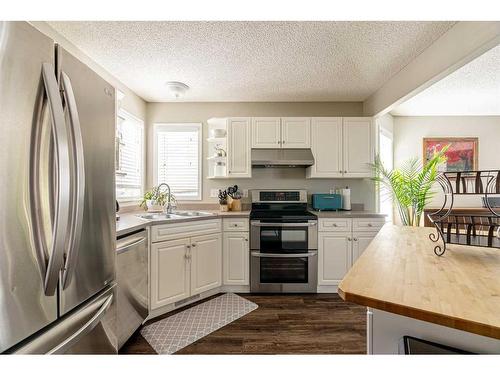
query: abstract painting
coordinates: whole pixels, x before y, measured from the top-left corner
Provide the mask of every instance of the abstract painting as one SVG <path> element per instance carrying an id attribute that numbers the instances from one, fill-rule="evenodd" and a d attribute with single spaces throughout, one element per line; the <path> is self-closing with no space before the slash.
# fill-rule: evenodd
<path id="1" fill-rule="evenodd" d="M 478 138 L 464 137 L 446 137 L 442 138 L 423 138 L 423 159 L 426 163 L 430 159 L 435 151 L 439 151 L 447 145 L 450 145 L 445 154 L 447 158 L 447 160 L 439 169 L 444 172 L 446 171 L 450 172 L 459 171 L 476 170 L 478 165 Z"/>

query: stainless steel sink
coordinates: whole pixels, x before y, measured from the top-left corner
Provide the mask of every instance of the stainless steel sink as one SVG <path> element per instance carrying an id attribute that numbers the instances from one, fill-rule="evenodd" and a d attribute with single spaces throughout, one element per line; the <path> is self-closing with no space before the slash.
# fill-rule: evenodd
<path id="1" fill-rule="evenodd" d="M 148 213 L 135 215 L 138 217 L 147 220 L 174 220 L 199 217 L 211 216 L 215 215 L 213 213 L 198 211 L 177 211 L 171 214 L 163 213 Z"/>
<path id="2" fill-rule="evenodd" d="M 137 215 L 137 217 L 148 220 L 158 220 L 175 219 L 179 219 L 184 218 L 181 216 L 172 214 L 160 213 L 147 213 L 145 214 L 141 214 Z"/>
<path id="3" fill-rule="evenodd" d="M 188 217 L 197 217 L 208 216 L 212 216 L 214 215 L 213 213 L 198 211 L 176 211 L 174 215 L 176 215 Z"/>

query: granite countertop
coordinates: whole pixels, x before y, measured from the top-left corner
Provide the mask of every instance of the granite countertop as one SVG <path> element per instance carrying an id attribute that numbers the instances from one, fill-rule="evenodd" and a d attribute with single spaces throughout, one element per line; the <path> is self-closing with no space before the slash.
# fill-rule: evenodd
<path id="1" fill-rule="evenodd" d="M 250 211 L 237 211 L 223 212 L 216 210 L 199 210 L 203 212 L 211 213 L 212 215 L 193 217 L 187 217 L 179 219 L 151 220 L 140 218 L 136 216 L 140 214 L 145 214 L 145 211 L 139 211 L 121 214 L 120 215 L 120 219 L 116 223 L 116 236 L 120 236 L 152 225 L 157 225 L 169 223 L 178 223 L 212 219 L 225 217 L 232 218 L 246 218 L 250 216 Z"/>
<path id="2" fill-rule="evenodd" d="M 421 227 L 405 227 L 386 224 L 352 267 L 339 285 L 338 294 L 346 301 L 401 315 L 493 338 L 500 339 L 500 315 L 498 311 L 500 304 L 500 250 L 492 248 L 447 244 L 447 251 L 440 257 L 434 254 L 435 243 L 429 239 L 429 233 L 435 233 L 434 229 Z"/>

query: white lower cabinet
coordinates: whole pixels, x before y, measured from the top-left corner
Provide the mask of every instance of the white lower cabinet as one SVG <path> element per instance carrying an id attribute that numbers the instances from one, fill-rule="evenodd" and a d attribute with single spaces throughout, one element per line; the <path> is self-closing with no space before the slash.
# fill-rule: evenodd
<path id="1" fill-rule="evenodd" d="M 222 283 L 222 247 L 221 234 L 213 234 L 209 235 L 201 236 L 191 238 L 191 295 L 198 294 L 214 288 L 219 287 Z"/>
<path id="2" fill-rule="evenodd" d="M 352 261 L 353 265 L 354 263 L 364 251 L 368 246 L 373 239 L 375 237 L 376 233 L 354 233 L 353 235 L 352 248 Z"/>
<path id="3" fill-rule="evenodd" d="M 318 286 L 337 286 L 355 262 L 368 246 L 383 225 L 385 219 L 376 218 L 374 219 L 319 219 L 318 250 Z M 350 230 L 352 228 L 362 228 L 358 231 Z M 348 230 L 341 231 L 344 228 L 348 228 Z"/>
<path id="4" fill-rule="evenodd" d="M 150 298 L 151 310 L 181 300 L 190 296 L 190 264 L 188 260 L 188 255 L 190 243 L 190 238 L 154 243 L 151 246 L 151 300 Z"/>
<path id="5" fill-rule="evenodd" d="M 154 243 L 151 246 L 151 310 L 167 305 L 220 286 L 222 282 L 222 242 L 220 233 L 211 234 Z"/>
<path id="6" fill-rule="evenodd" d="M 352 256 L 350 234 L 344 233 L 319 233 L 318 242 L 319 246 L 318 251 L 318 285 L 338 285 L 351 266 L 352 262 Z"/>
<path id="7" fill-rule="evenodd" d="M 249 241 L 248 232 L 229 232 L 224 233 L 223 244 L 223 285 L 240 285 L 242 286 L 249 285 Z"/>

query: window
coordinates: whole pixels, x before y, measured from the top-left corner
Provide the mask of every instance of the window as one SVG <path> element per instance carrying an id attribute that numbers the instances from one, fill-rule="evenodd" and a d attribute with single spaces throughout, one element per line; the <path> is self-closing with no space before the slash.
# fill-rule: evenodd
<path id="1" fill-rule="evenodd" d="M 116 174 L 116 194 L 117 200 L 123 201 L 140 199 L 143 194 L 144 147 L 144 126 L 143 122 L 123 110 L 119 110 L 117 120 L 115 156 Z"/>
<path id="2" fill-rule="evenodd" d="M 155 146 L 154 178 L 155 184 L 167 183 L 171 188 L 172 194 L 179 200 L 201 200 L 201 131 L 201 124 L 197 123 L 195 124 L 186 123 L 182 124 L 155 124 L 154 129 L 154 138 Z"/>
<path id="3" fill-rule="evenodd" d="M 380 158 L 384 166 L 388 171 L 393 169 L 393 134 L 385 129 L 381 128 L 379 134 L 379 152 Z M 392 200 L 388 197 L 386 191 L 385 193 L 383 188 L 379 192 L 380 212 L 387 215 L 389 221 L 392 222 L 393 220 L 393 205 Z"/>

